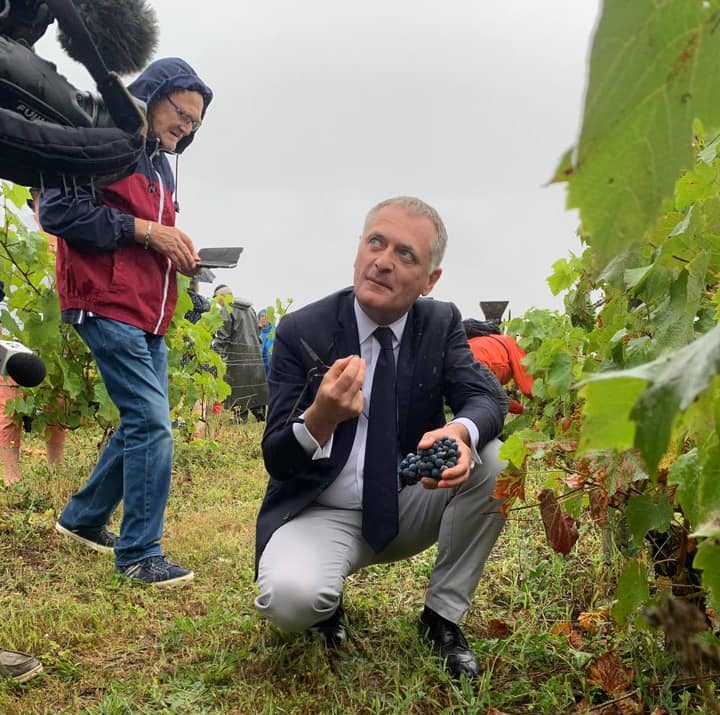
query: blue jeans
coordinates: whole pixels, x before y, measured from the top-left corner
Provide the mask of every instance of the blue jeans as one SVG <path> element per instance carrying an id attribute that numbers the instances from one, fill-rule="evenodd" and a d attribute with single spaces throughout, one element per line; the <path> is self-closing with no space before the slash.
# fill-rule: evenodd
<path id="1" fill-rule="evenodd" d="M 117 567 L 122 568 L 150 556 L 163 555 L 160 543 L 171 478 L 173 446 L 167 390 L 167 348 L 163 337 L 147 333 L 140 329 L 111 319 L 94 317 L 75 327 L 92 353 L 110 396 L 120 413 L 120 425 L 108 443 L 85 486 L 70 499 L 59 520 L 66 528 L 99 527 L 107 524 L 113 511 L 122 499 L 124 508 L 119 538 L 115 551 Z"/>

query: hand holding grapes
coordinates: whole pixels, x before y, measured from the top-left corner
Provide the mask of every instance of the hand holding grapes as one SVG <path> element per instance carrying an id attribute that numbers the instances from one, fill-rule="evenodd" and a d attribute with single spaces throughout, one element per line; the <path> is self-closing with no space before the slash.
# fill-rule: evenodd
<path id="1" fill-rule="evenodd" d="M 454 448 L 458 453 L 456 459 L 456 464 L 442 471 L 439 480 L 426 476 L 421 479 L 422 486 L 428 489 L 443 488 L 454 488 L 459 486 L 468 478 L 472 464 L 471 451 L 469 445 L 469 436 L 467 430 L 461 423 L 449 423 L 443 427 L 425 433 L 418 444 L 418 449 L 430 449 L 434 443 L 445 438 L 453 438 L 456 444 Z"/>

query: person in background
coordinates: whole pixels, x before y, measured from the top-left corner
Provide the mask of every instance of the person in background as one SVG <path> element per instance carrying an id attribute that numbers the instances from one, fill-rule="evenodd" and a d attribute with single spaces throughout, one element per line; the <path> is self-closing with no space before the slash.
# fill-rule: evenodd
<path id="1" fill-rule="evenodd" d="M 258 421 L 264 421 L 267 404 L 268 389 L 261 351 L 261 346 L 257 331 L 258 319 L 250 302 L 234 297 L 229 287 L 225 285 L 218 285 L 214 292 L 214 297 L 222 299 L 225 321 L 214 337 L 213 347 L 221 356 L 227 367 L 225 379 L 232 389 L 230 396 L 225 400 L 225 407 L 231 411 L 239 421 L 246 421 L 250 411 Z"/>
<path id="2" fill-rule="evenodd" d="M 166 559 L 161 543 L 172 472 L 173 446 L 168 394 L 166 333 L 177 301 L 177 270 L 191 276 L 198 272 L 199 257 L 189 236 L 175 226 L 177 202 L 175 180 L 166 153 L 178 156 L 189 147 L 200 127 L 213 94 L 190 65 L 178 58 L 165 58 L 151 63 L 128 87 L 130 93 L 147 106 L 148 132 L 146 151 L 133 174 L 94 193 L 82 187 L 71 191 L 47 190 L 41 201 L 41 224 L 58 237 L 57 278 L 63 321 L 74 326 L 91 351 L 110 396 L 120 413 L 120 424 L 103 451 L 85 486 L 71 498 L 56 522 L 56 531 L 96 551 L 115 554 L 116 570 L 137 582 L 165 586 L 192 580 L 193 572 Z M 121 500 L 124 508 L 119 537 L 109 531 L 106 525 Z"/>
<path id="3" fill-rule="evenodd" d="M 270 370 L 270 363 L 275 332 L 275 324 L 268 321 L 268 309 L 261 309 L 258 314 L 258 325 L 261 344 L 261 348 L 263 363 L 266 375 L 268 377 Z"/>
<path id="4" fill-rule="evenodd" d="M 503 467 L 498 454 L 507 403 L 502 389 L 491 372 L 472 359 L 456 305 L 442 301 L 425 299 L 441 275 L 447 232 L 437 211 L 415 197 L 397 197 L 377 204 L 367 215 L 355 258 L 353 285 L 287 315 L 278 324 L 270 374 L 270 402 L 262 449 L 270 481 L 258 516 L 256 533 L 257 611 L 285 632 L 310 630 L 332 648 L 347 639 L 342 596 L 346 577 L 370 565 L 405 560 L 437 543 L 438 549 L 418 626 L 453 678 L 478 676 L 479 664 L 459 625 L 472 602 L 484 565 L 505 523 L 494 495 L 497 475 Z M 454 439 L 458 462 L 434 479 L 424 474 L 420 483 L 399 490 L 398 469 L 401 455 L 430 447 L 441 438 Z M 446 402 L 455 417 L 446 423 L 444 408 Z"/>
<path id="5" fill-rule="evenodd" d="M 0 458 L 2 466 L 4 486 L 8 486 L 20 482 L 22 478 L 20 465 L 23 425 L 19 419 L 14 419 L 6 414 L 8 402 L 22 395 L 22 390 L 10 377 L 0 377 Z M 53 470 L 63 463 L 66 437 L 66 431 L 61 425 L 48 425 L 46 437 L 46 454 L 48 466 Z M 28 201 L 28 207 L 32 210 L 34 219 L 38 228 L 42 230 L 39 218 L 39 190 L 32 188 L 31 197 Z M 53 235 L 48 235 L 50 250 L 55 254 L 57 249 L 57 240 Z"/>
<path id="6" fill-rule="evenodd" d="M 528 373 L 521 360 L 527 355 L 512 337 L 501 333 L 497 325 L 491 321 L 479 321 L 475 319 L 465 319 L 463 323 L 470 348 L 476 360 L 490 369 L 498 379 L 501 385 L 505 386 L 512 380 L 520 392 L 527 397 L 532 397 L 533 377 Z M 525 408 L 520 401 L 509 394 L 509 411 L 514 414 L 522 414 Z"/>
<path id="7" fill-rule="evenodd" d="M 9 377 L 0 378 L 0 459 L 2 464 L 4 485 L 9 486 L 20 482 L 22 478 L 22 472 L 20 466 L 20 454 L 21 450 L 23 425 L 21 421 L 9 417 L 6 413 L 8 402 L 19 397 L 22 389 L 17 386 Z M 63 463 L 66 432 L 62 426 L 56 425 L 49 425 L 46 441 L 46 454 L 48 466 L 53 470 Z"/>

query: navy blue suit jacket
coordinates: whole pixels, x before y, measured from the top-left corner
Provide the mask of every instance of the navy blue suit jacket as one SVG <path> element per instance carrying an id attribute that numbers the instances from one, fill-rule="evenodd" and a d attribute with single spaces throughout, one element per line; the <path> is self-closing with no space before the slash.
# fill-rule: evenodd
<path id="1" fill-rule="evenodd" d="M 348 459 L 355 436 L 357 418 L 343 422 L 335 429 L 331 456 L 314 461 L 296 441 L 290 421 L 313 403 L 321 378 L 314 379 L 291 417 L 291 412 L 306 382 L 307 371 L 315 364 L 299 343 L 302 337 L 328 366 L 340 358 L 360 352 L 352 288 L 347 288 L 283 317 L 277 328 L 269 377 L 269 401 L 267 421 L 262 444 L 264 460 L 270 479 L 257 521 L 256 546 L 256 563 L 269 539 L 277 528 L 304 510 L 338 475 Z M 454 416 L 468 418 L 478 427 L 480 449 L 500 433 L 507 410 L 505 394 L 492 372 L 475 361 L 469 348 L 459 312 L 455 304 L 420 298 L 410 309 L 400 347 L 397 366 L 398 442 L 403 454 L 414 452 L 423 433 L 445 425 L 444 404 L 448 405 Z"/>

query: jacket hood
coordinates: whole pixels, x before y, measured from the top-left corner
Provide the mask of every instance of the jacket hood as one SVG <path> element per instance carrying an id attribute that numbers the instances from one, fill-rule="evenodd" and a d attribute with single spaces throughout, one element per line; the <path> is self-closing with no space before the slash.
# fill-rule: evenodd
<path id="1" fill-rule="evenodd" d="M 161 98 L 174 92 L 186 90 L 199 92 L 203 98 L 202 118 L 204 116 L 213 97 L 213 93 L 209 86 L 202 81 L 192 67 L 180 58 L 171 57 L 157 60 L 151 63 L 128 87 L 129 92 L 138 99 L 144 102 L 148 108 Z M 181 154 L 193 140 L 195 132 L 179 140 L 174 153 Z"/>

